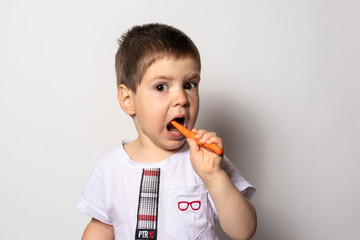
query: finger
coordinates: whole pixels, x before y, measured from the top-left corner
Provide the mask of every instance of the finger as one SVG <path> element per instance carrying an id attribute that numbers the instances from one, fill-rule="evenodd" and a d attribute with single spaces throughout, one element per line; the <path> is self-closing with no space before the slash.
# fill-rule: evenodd
<path id="1" fill-rule="evenodd" d="M 218 145 L 218 146 L 222 148 L 223 146 L 222 139 L 220 137 L 214 136 L 212 137 L 210 137 L 206 142 L 207 144 L 211 144 L 214 143 Z"/>
<path id="2" fill-rule="evenodd" d="M 215 132 L 208 132 L 204 133 L 199 141 L 202 145 L 203 144 L 205 143 L 210 139 L 214 137 L 217 137 Z"/>
<path id="3" fill-rule="evenodd" d="M 200 148 L 194 139 L 190 138 L 187 138 L 187 141 L 189 145 L 190 151 L 191 153 L 195 153 L 199 151 L 200 149 Z"/>
<path id="4" fill-rule="evenodd" d="M 203 135 L 207 133 L 207 131 L 202 129 L 198 130 L 197 131 L 195 137 L 196 140 L 200 139 L 200 137 L 201 139 Z"/>

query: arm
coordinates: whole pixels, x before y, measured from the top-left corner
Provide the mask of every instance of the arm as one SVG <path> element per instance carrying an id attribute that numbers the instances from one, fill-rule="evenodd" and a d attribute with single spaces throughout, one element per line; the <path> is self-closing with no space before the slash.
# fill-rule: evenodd
<path id="1" fill-rule="evenodd" d="M 82 237 L 81 240 L 114 240 L 115 236 L 114 235 L 114 231 L 113 226 L 104 223 L 96 219 L 92 218 L 90 222 L 85 229 Z"/>
<path id="2" fill-rule="evenodd" d="M 233 239 L 250 239 L 255 232 L 257 222 L 255 209 L 249 200 L 244 197 L 231 181 L 227 174 L 222 169 L 220 172 L 203 180 L 208 190 L 216 208 L 221 226 L 226 234 Z"/>
<path id="3" fill-rule="evenodd" d="M 213 201 L 218 214 L 219 221 L 225 233 L 233 239 L 243 240 L 241 239 L 250 239 L 255 232 L 257 223 L 255 208 L 253 206 L 240 192 L 231 181 L 228 175 L 220 167 L 223 157 L 216 154 L 201 147 L 199 147 L 193 139 L 187 139 L 190 146 L 190 158 L 195 171 L 203 181 Z M 195 128 L 193 131 L 197 133 L 195 139 L 201 142 L 214 143 L 218 144 L 222 149 L 222 140 L 213 133 L 202 130 L 197 131 Z"/>

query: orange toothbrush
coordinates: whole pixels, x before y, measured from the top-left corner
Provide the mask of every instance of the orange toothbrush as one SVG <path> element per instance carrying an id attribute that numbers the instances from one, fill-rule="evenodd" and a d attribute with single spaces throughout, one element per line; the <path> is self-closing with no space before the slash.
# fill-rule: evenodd
<path id="1" fill-rule="evenodd" d="M 175 121 L 171 121 L 171 125 L 172 123 L 185 137 L 190 138 L 194 138 L 196 134 L 183 126 L 177 122 Z M 216 143 L 208 144 L 207 143 L 203 144 L 199 143 L 199 140 L 196 140 L 197 144 L 201 146 L 203 146 L 212 150 L 217 154 L 220 155 L 223 153 L 222 147 L 221 149 Z"/>

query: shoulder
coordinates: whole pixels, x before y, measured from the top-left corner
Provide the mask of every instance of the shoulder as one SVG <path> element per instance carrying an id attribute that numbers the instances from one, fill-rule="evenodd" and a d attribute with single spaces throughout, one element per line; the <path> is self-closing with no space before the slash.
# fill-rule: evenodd
<path id="1" fill-rule="evenodd" d="M 121 161 L 119 161 L 121 158 L 121 149 L 122 145 L 120 144 L 118 144 L 106 150 L 100 154 L 97 160 L 96 167 L 97 168 L 103 169 L 104 168 L 110 168 L 114 166 L 114 164 L 117 164 Z"/>
<path id="2" fill-rule="evenodd" d="M 123 145 L 119 144 L 117 145 L 116 145 L 112 147 L 107 149 L 103 152 L 101 154 L 99 157 L 99 160 L 104 159 L 111 159 L 118 156 L 120 151 L 119 151 L 122 146 Z"/>

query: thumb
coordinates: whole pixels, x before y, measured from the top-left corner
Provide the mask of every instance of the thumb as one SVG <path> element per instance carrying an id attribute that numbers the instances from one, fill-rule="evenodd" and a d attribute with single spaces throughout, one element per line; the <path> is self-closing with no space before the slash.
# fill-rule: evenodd
<path id="1" fill-rule="evenodd" d="M 190 151 L 190 153 L 195 154 L 193 153 L 197 153 L 200 149 L 200 148 L 196 142 L 193 138 L 187 138 L 187 141 L 189 145 Z"/>

